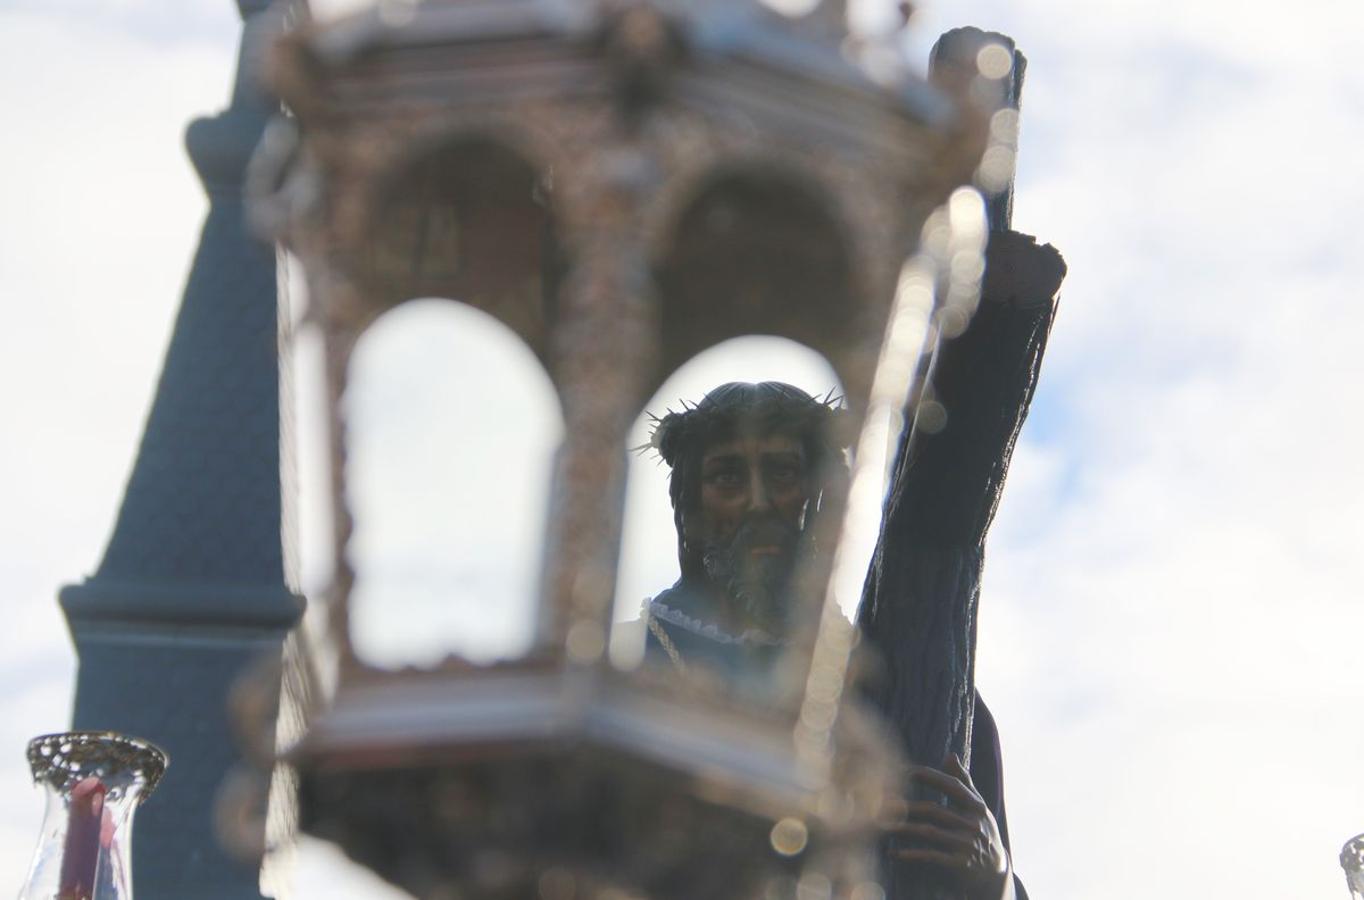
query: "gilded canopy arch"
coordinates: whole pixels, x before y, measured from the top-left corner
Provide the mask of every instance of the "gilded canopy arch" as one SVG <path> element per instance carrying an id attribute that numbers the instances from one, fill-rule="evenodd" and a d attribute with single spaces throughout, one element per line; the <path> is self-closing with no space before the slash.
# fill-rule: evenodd
<path id="1" fill-rule="evenodd" d="M 713 140 L 671 143 L 659 151 L 667 177 L 643 213 L 645 245 L 660 292 L 660 324 L 666 339 L 659 379 L 703 348 L 744 333 L 778 333 L 816 349 L 830 360 L 854 398 L 864 392 L 876 349 L 861 336 L 879 334 L 893 296 L 895 278 L 917 230 L 916 209 L 894 190 L 887 191 L 883 172 L 871 171 L 853 154 L 809 153 L 798 147 L 776 149 L 776 142 L 726 132 Z M 764 210 L 762 221 L 751 220 L 751 231 L 762 235 L 770 250 L 765 271 L 758 272 L 761 260 L 734 259 L 740 245 L 726 241 L 730 277 L 765 280 L 767 292 L 786 288 L 809 303 L 760 303 L 764 315 L 745 318 L 742 304 L 717 306 L 709 323 L 692 322 L 706 304 L 679 297 L 676 283 L 685 273 L 725 280 L 712 262 L 697 257 L 695 229 L 704 207 L 723 206 L 727 194 L 741 207 Z M 732 284 L 715 284 L 716 293 L 741 289 Z M 750 283 L 749 294 L 764 289 Z"/>
<path id="2" fill-rule="evenodd" d="M 337 256 L 357 294 L 342 326 L 356 332 L 397 303 L 419 297 L 448 297 L 485 311 L 513 330 L 544 361 L 554 316 L 552 285 L 559 268 L 558 210 L 547 183 L 550 165 L 523 129 L 485 117 L 451 117 L 415 129 L 400 121 L 377 126 L 363 153 L 353 154 L 344 177 L 335 179 L 333 234 Z"/>

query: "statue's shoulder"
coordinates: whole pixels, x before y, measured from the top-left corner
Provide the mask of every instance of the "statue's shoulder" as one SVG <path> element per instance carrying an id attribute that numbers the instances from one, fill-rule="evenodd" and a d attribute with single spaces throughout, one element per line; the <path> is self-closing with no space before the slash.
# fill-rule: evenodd
<path id="1" fill-rule="evenodd" d="M 668 632 L 681 631 L 704 636 L 713 636 L 718 633 L 716 627 L 700 617 L 688 614 L 694 604 L 688 602 L 688 594 L 675 585 L 646 600 L 641 612 L 641 617 L 651 632 L 661 627 Z"/>

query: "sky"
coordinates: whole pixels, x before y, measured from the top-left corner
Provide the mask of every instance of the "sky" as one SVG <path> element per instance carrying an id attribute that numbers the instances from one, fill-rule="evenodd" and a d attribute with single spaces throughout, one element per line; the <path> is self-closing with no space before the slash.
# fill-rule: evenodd
<path id="1" fill-rule="evenodd" d="M 988 550 L 979 635 L 978 682 L 1001 728 L 1015 865 L 1038 900 L 1234 897 L 1256 900 L 1347 895 L 1335 855 L 1346 838 L 1364 830 L 1362 692 L 1364 474 L 1361 470 L 1364 307 L 1356 299 L 1364 239 L 1351 223 L 1364 205 L 1364 74 L 1356 47 L 1364 12 L 1356 3 L 1310 0 L 1293 5 L 1209 0 L 1175 6 L 1130 0 L 925 0 L 911 25 L 908 53 L 921 68 L 934 35 L 970 23 L 1011 34 L 1028 57 L 1014 226 L 1060 248 L 1070 267 L 1032 414 L 1019 444 Z M 235 60 L 234 4 L 149 0 L 13 0 L 0 6 L 0 102 L 8 121 L 0 146 L 0 294 L 10 321 L 0 332 L 0 409 L 12 437 L 0 443 L 0 576 L 8 616 L 0 651 L 0 883 L 20 884 L 42 812 L 22 757 L 27 738 L 68 725 L 75 660 L 55 592 L 92 572 L 107 540 L 154 386 L 207 201 L 181 148 L 184 125 L 225 105 Z M 391 894 L 313 843 L 303 852 L 298 895 L 380 900 Z M 629 575 L 630 595 L 649 590 L 658 554 Z M 772 367 L 820 379 L 804 362 L 771 359 Z M 708 373 L 674 387 L 687 397 Z"/>

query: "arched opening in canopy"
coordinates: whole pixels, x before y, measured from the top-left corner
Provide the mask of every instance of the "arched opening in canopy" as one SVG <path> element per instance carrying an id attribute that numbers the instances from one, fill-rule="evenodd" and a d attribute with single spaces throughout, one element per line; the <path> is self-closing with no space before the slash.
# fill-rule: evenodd
<path id="1" fill-rule="evenodd" d="M 669 497 L 670 469 L 649 446 L 656 418 L 700 401 L 709 391 L 726 382 L 783 381 L 819 398 L 841 398 L 842 386 L 830 363 L 816 351 L 785 338 L 750 335 L 731 339 L 700 353 L 671 374 L 645 406 L 629 432 L 629 446 L 636 449 L 631 458 L 625 507 L 621 558 L 616 587 L 614 618 L 617 623 L 638 622 L 643 604 L 679 579 L 679 538 Z M 620 668 L 634 668 L 643 656 L 643 633 L 636 627 L 615 628 L 610 646 L 612 662 Z"/>
<path id="2" fill-rule="evenodd" d="M 498 320 L 467 305 L 446 300 L 419 299 L 395 307 L 368 326 L 353 350 L 342 407 L 347 436 L 346 499 L 355 528 L 345 551 L 356 579 L 349 595 L 350 640 L 359 659 L 378 667 L 429 666 L 452 654 L 477 662 L 519 656 L 535 637 L 544 526 L 553 456 L 563 437 L 562 413 L 551 380 L 521 339 Z"/>

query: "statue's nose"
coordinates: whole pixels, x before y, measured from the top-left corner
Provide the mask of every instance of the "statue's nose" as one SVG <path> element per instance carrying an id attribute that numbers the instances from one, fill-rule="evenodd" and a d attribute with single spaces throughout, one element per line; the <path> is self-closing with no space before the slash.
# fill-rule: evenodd
<path id="1" fill-rule="evenodd" d="M 752 469 L 749 475 L 749 489 L 748 494 L 749 502 L 748 506 L 750 511 L 766 511 L 770 506 L 770 499 L 767 488 L 761 474 L 758 470 Z"/>

